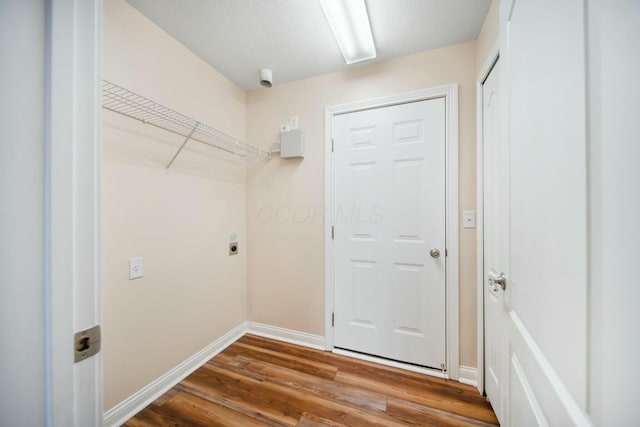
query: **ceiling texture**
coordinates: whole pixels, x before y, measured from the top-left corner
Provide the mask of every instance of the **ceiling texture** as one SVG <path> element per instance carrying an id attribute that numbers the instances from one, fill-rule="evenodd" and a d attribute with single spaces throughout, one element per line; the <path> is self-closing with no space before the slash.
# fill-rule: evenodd
<path id="1" fill-rule="evenodd" d="M 476 39 L 492 0 L 366 0 L 378 58 L 347 66 L 317 0 L 126 0 L 135 8 L 157 25 L 231 80 L 248 91 L 259 88 L 259 68 L 272 68 L 274 85 L 319 75 Z"/>

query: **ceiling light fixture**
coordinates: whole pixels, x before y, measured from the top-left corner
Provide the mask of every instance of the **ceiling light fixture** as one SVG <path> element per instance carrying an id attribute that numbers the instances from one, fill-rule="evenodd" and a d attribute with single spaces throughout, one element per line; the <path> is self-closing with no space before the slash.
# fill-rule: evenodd
<path id="1" fill-rule="evenodd" d="M 347 64 L 350 64 L 375 58 L 376 56 L 376 50 L 366 7 L 365 0 L 319 0 L 321 6 L 327 19 L 344 57 Z"/>

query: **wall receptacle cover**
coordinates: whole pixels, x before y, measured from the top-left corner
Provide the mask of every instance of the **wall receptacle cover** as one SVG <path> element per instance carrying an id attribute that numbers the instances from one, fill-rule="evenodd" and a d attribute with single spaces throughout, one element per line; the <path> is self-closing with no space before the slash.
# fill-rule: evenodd
<path id="1" fill-rule="evenodd" d="M 130 280 L 139 278 L 143 277 L 144 273 L 144 264 L 143 257 L 138 257 L 129 259 L 129 278 Z"/>
<path id="2" fill-rule="evenodd" d="M 475 228 L 476 226 L 476 212 L 474 211 L 463 211 L 463 228 Z"/>
<path id="3" fill-rule="evenodd" d="M 229 243 L 229 255 L 237 255 L 238 253 L 238 242 L 233 242 Z"/>

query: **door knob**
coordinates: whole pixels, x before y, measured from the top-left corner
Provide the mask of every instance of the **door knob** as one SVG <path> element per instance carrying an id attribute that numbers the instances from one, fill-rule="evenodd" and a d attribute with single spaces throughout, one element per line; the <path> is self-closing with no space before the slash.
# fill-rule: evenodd
<path id="1" fill-rule="evenodd" d="M 430 252 L 431 257 L 435 258 L 439 258 L 440 256 L 440 251 L 437 249 L 431 249 Z"/>
<path id="2" fill-rule="evenodd" d="M 500 276 L 494 276 L 489 274 L 488 277 L 488 281 L 491 286 L 492 284 L 492 286 L 494 290 L 496 289 L 496 285 L 501 287 L 503 291 L 504 290 L 506 289 L 506 278 L 503 272 L 502 274 L 501 272 Z"/>

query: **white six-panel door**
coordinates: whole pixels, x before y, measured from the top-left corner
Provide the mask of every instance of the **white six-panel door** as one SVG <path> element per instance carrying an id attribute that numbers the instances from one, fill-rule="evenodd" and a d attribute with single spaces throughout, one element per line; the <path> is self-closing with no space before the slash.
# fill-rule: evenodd
<path id="1" fill-rule="evenodd" d="M 335 325 L 335 346 L 391 359 L 440 369 L 446 362 L 445 328 L 445 98 L 428 100 L 343 114 L 333 118 L 334 160 L 334 196 L 333 215 L 335 227 L 334 247 Z"/>

